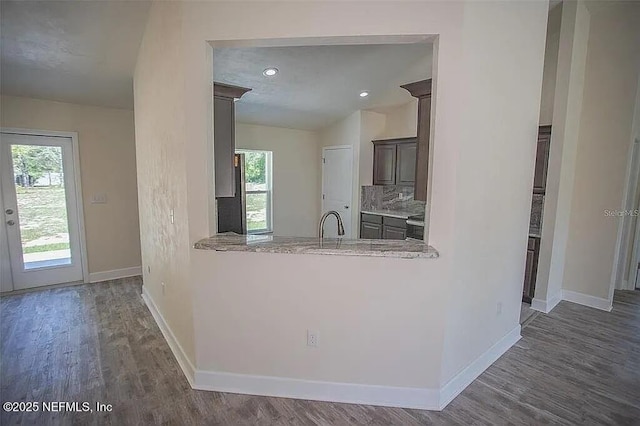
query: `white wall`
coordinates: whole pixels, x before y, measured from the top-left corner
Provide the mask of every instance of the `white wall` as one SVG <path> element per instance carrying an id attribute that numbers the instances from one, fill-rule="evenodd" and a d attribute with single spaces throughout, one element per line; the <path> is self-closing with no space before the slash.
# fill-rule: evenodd
<path id="1" fill-rule="evenodd" d="M 136 159 L 134 133 L 134 113 L 130 110 L 98 107 L 11 96 L 2 96 L 0 102 L 0 126 L 41 130 L 78 132 L 80 168 L 89 272 L 94 273 L 136 267 L 141 265 L 136 179 Z M 91 196 L 97 193 L 106 193 L 108 204 L 91 204 Z"/>
<path id="2" fill-rule="evenodd" d="M 351 238 L 357 238 L 358 231 L 359 227 L 358 223 L 359 209 L 359 187 L 358 183 L 360 155 L 361 131 L 361 111 L 358 110 L 347 117 L 326 128 L 322 129 L 319 133 L 319 145 L 320 155 L 322 155 L 322 148 L 330 146 L 348 145 L 352 147 L 353 165 L 351 216 Z"/>
<path id="3" fill-rule="evenodd" d="M 552 125 L 553 109 L 555 94 L 556 77 L 558 61 L 558 54 L 560 39 L 560 32 L 562 13 L 562 3 L 560 3 L 549 11 L 549 15 L 546 38 L 544 66 L 540 111 L 540 125 Z"/>
<path id="4" fill-rule="evenodd" d="M 604 210 L 622 209 L 629 147 L 632 139 L 632 127 L 636 92 L 640 70 L 640 3 L 595 2 L 587 4 L 592 17 L 591 22 L 586 67 L 583 104 L 580 125 L 575 174 L 576 183 L 572 199 L 563 290 L 611 300 L 612 295 L 610 291 L 619 218 L 605 216 Z"/>
<path id="5" fill-rule="evenodd" d="M 550 148 L 540 249 L 535 294 L 532 304 L 532 308 L 547 312 L 561 300 L 568 233 L 571 200 L 574 189 L 576 156 L 584 87 L 585 69 L 589 37 L 590 15 L 583 2 L 566 2 L 562 8 L 562 18 L 554 101 L 552 132 Z"/>
<path id="6" fill-rule="evenodd" d="M 440 180 L 439 169 L 453 167 L 455 189 L 453 269 L 449 289 L 442 374 L 443 381 L 449 380 L 469 365 L 481 354 L 514 330 L 518 330 L 528 229 L 541 91 L 547 4 L 534 2 L 492 3 L 473 2 L 465 6 L 465 22 L 461 37 L 466 53 L 461 59 L 460 73 L 456 75 L 462 96 L 453 98 L 438 84 L 435 101 L 437 106 L 433 158 L 432 209 L 429 238 L 437 249 L 441 231 L 437 228 L 442 220 L 438 205 L 448 185 Z M 455 106 L 460 134 L 456 138 L 445 140 L 439 139 L 438 116 L 444 114 L 442 101 Z M 444 160 L 441 150 L 448 144 L 454 144 L 457 152 L 451 162 Z M 438 54 L 440 65 L 447 50 L 441 42 Z M 446 70 L 439 68 L 437 75 L 439 82 Z"/>
<path id="7" fill-rule="evenodd" d="M 163 2 L 152 5 L 137 61 L 134 77 L 134 88 L 137 168 L 144 289 L 155 304 L 188 359 L 193 360 L 195 356 L 192 307 L 193 292 L 190 277 L 190 249 L 194 240 L 190 234 L 189 210 L 197 209 L 208 226 L 208 211 L 209 195 L 206 191 L 200 195 L 203 205 L 189 205 L 187 178 L 190 167 L 202 169 L 201 184 L 206 186 L 206 153 L 201 155 L 202 164 L 187 162 L 190 141 L 188 137 L 184 114 L 187 109 L 184 90 L 185 66 L 182 55 L 182 5 L 174 2 Z M 198 235 L 203 236 L 210 232 L 204 226 Z M 174 211 L 175 222 L 171 224 L 170 211 Z"/>
<path id="8" fill-rule="evenodd" d="M 415 97 L 414 100 L 384 112 L 386 119 L 386 125 L 383 133 L 379 135 L 379 138 L 384 139 L 394 138 L 415 137 L 417 134 L 417 125 L 418 101 Z"/>
<path id="9" fill-rule="evenodd" d="M 636 261 L 633 257 L 633 250 L 635 242 L 635 235 L 638 224 L 638 217 L 629 215 L 623 218 L 619 228 L 619 237 L 618 250 L 615 255 L 616 263 L 616 270 L 614 276 L 614 285 L 616 289 L 635 289 L 635 276 L 633 271 L 637 266 Z M 639 208 L 640 194 L 640 82 L 639 80 L 635 100 L 632 139 L 628 157 L 628 167 L 626 177 L 624 208 L 626 210 L 633 210 Z"/>
<path id="10" fill-rule="evenodd" d="M 539 265 L 534 303 L 540 310 L 549 310 L 562 298 L 604 309 L 610 309 L 615 281 L 616 253 L 619 247 L 619 227 L 622 219 L 605 215 L 605 210 L 622 209 L 632 134 L 634 108 L 640 69 L 640 26 L 640 6 L 636 3 L 612 2 L 567 2 L 563 6 L 553 118 L 553 126 Z"/>
<path id="11" fill-rule="evenodd" d="M 359 231 L 359 218 L 361 191 L 361 185 L 372 185 L 373 175 L 373 145 L 371 141 L 380 137 L 385 128 L 386 116 L 377 112 L 362 110 L 358 110 L 347 117 L 320 131 L 319 136 L 320 151 L 323 147 L 337 145 L 348 145 L 352 147 L 353 157 L 352 206 L 351 212 L 352 232 L 351 238 L 357 238 Z"/>
<path id="12" fill-rule="evenodd" d="M 264 150 L 273 152 L 273 229 L 274 235 L 288 236 L 316 236 L 320 210 L 320 193 L 318 189 L 318 183 L 321 171 L 320 162 L 320 154 L 318 150 L 318 136 L 316 132 L 240 123 L 236 123 L 236 149 Z"/>
<path id="13" fill-rule="evenodd" d="M 364 261 L 339 258 L 323 261 L 310 257 L 229 254 L 221 264 L 214 253 L 186 254 L 191 275 L 183 277 L 180 299 L 162 298 L 157 281 L 150 281 L 155 297 L 165 301 L 160 307 L 179 342 L 190 347 L 194 341 L 187 323 L 180 320 L 191 316 L 190 304 L 182 303 L 188 296 L 197 301 L 195 317 L 199 328 L 211 314 L 199 292 L 225 295 L 227 271 L 246 269 L 247 261 L 258 263 L 265 283 L 284 281 L 270 293 L 269 303 L 258 309 L 272 329 L 282 329 L 281 345 L 262 347 L 264 328 L 233 327 L 232 323 L 211 322 L 195 341 L 198 365 L 249 374 L 274 374 L 262 363 L 221 364 L 232 354 L 266 352 L 270 358 L 288 358 L 307 328 L 308 316 L 301 310 L 291 310 L 286 291 L 293 283 L 314 285 L 312 293 L 322 309 L 311 309 L 321 323 L 329 323 L 337 308 L 342 327 L 375 338 L 367 347 L 366 360 L 369 366 L 386 365 L 380 358 L 392 342 L 412 351 L 405 365 L 399 365 L 387 374 L 370 376 L 377 385 L 400 383 L 415 386 L 442 385 L 517 327 L 529 215 L 535 147 L 539 113 L 547 7 L 544 2 L 418 2 L 313 2 L 237 4 L 239 3 L 154 4 L 136 71 L 136 111 L 137 139 L 145 154 L 177 145 L 172 178 L 176 191 L 187 195 L 179 214 L 187 213 L 188 232 L 179 233 L 180 245 L 170 238 L 166 241 L 182 255 L 191 243 L 209 234 L 209 206 L 211 162 L 207 160 L 211 145 L 211 50 L 206 41 L 223 41 L 286 38 L 405 34 L 437 34 L 437 63 L 434 76 L 437 109 L 433 119 L 433 155 L 430 230 L 430 242 L 441 252 L 441 259 L 412 264 L 410 278 L 396 262 L 384 262 L 366 285 L 361 280 Z M 323 368 L 321 377 L 310 360 L 302 365 L 279 365 L 278 375 L 317 378 L 327 380 L 356 380 L 347 374 L 349 359 L 321 358 Z M 381 318 L 390 310 L 402 312 L 407 326 L 413 319 L 421 323 L 423 332 L 412 335 L 394 329 L 394 334 L 368 328 L 368 324 L 382 324 Z M 361 353 L 360 339 L 345 338 L 317 356 Z M 446 324 L 430 322 L 430 295 L 439 301 L 441 289 L 446 292 L 442 307 Z M 165 241 L 167 226 L 142 227 L 149 240 Z M 224 342 L 217 359 L 204 359 L 209 346 Z M 394 294 L 405 277 L 411 281 L 390 300 L 379 296 L 382 289 Z M 368 287 L 379 294 L 371 300 L 385 309 L 370 309 L 366 303 Z M 143 244 L 143 259 L 150 258 L 163 249 Z M 159 226 L 162 218 L 141 203 L 141 215 L 150 215 Z M 447 362 L 433 369 L 432 362 L 438 363 L 439 351 L 445 351 Z M 144 172 L 153 175 L 164 163 L 159 161 Z M 242 13 L 243 25 L 227 18 Z M 502 301 L 502 314 L 496 314 L 496 301 Z M 278 307 L 291 315 L 277 317 Z M 425 301 L 425 306 L 409 302 L 413 300 Z M 358 370 L 368 377 L 371 369 Z M 331 371 L 346 373 L 331 376 Z"/>
<path id="14" fill-rule="evenodd" d="M 198 316 L 196 334 L 204 338 L 198 341 L 196 365 L 204 371 L 221 372 L 334 382 L 421 388 L 437 388 L 441 352 L 445 289 L 424 270 L 428 263 L 436 274 L 439 267 L 433 259 L 403 259 L 259 253 L 222 253 L 199 251 L 193 255 L 197 263 L 196 311 Z M 316 349 L 306 346 L 306 329 L 319 331 L 319 344 Z M 297 268 L 306 271 L 304 278 L 297 273 L 275 273 L 271 271 L 290 271 Z M 239 274 L 227 266 L 251 264 Z"/>

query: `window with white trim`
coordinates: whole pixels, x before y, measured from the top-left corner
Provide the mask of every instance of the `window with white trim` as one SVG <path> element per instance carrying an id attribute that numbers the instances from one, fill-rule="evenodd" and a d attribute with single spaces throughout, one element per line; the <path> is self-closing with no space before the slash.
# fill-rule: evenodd
<path id="1" fill-rule="evenodd" d="M 273 215 L 272 206 L 272 151 L 244 150 L 236 150 L 237 153 L 244 154 L 245 187 L 246 197 L 246 215 L 247 229 L 248 233 L 260 233 L 273 232 L 272 219 Z"/>

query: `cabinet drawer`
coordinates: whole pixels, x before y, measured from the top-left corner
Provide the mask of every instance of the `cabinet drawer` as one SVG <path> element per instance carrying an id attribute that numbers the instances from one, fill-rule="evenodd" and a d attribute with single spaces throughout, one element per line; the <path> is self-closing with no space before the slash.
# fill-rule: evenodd
<path id="1" fill-rule="evenodd" d="M 383 239 L 398 240 L 405 240 L 407 236 L 406 233 L 406 228 L 395 227 L 384 224 L 383 226 L 382 237 Z"/>
<path id="2" fill-rule="evenodd" d="M 364 213 L 362 213 L 361 216 L 361 221 L 371 223 L 382 224 L 383 218 L 381 217 L 383 216 Z"/>
<path id="3" fill-rule="evenodd" d="M 398 218 L 390 217 L 385 216 L 383 219 L 383 222 L 385 226 L 389 226 L 393 227 L 406 229 L 406 219 L 402 219 Z"/>
<path id="4" fill-rule="evenodd" d="M 366 222 L 362 222 L 360 229 L 360 238 L 365 239 L 382 239 L 382 225 L 378 224 L 370 223 Z"/>

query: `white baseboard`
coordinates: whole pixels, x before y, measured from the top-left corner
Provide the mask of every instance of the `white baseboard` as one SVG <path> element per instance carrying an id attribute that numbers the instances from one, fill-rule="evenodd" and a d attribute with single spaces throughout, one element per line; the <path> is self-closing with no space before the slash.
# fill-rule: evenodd
<path id="1" fill-rule="evenodd" d="M 603 310 L 608 312 L 612 310 L 612 301 L 608 300 L 608 299 L 596 297 L 577 292 L 566 290 L 562 290 L 562 296 L 563 300 L 598 309 Z"/>
<path id="2" fill-rule="evenodd" d="M 438 410 L 439 394 L 438 389 L 383 386 L 348 383 L 341 383 L 295 379 L 269 376 L 261 376 L 196 370 L 194 389 L 244 394 L 270 396 L 310 400 L 383 406 L 433 410 Z"/>
<path id="3" fill-rule="evenodd" d="M 612 303 L 610 300 L 596 297 L 577 292 L 566 290 L 561 290 L 558 295 L 555 296 L 548 301 L 534 298 L 532 301 L 531 308 L 544 313 L 548 313 L 562 300 L 606 311 L 612 311 Z"/>
<path id="4" fill-rule="evenodd" d="M 532 299 L 531 308 L 537 311 L 545 313 L 549 313 L 562 299 L 562 290 L 548 300 L 536 298 Z"/>
<path id="5" fill-rule="evenodd" d="M 129 277 L 133 276 L 142 275 L 142 270 L 141 266 L 138 266 L 121 269 L 113 270 L 91 273 L 89 275 L 89 282 L 92 283 L 116 279 Z"/>
<path id="6" fill-rule="evenodd" d="M 454 377 L 440 389 L 440 400 L 438 406 L 438 410 L 442 410 L 457 396 L 510 348 L 521 339 L 520 331 L 522 326 L 518 325 L 496 343 L 468 366 Z"/>
<path id="7" fill-rule="evenodd" d="M 161 331 L 173 354 L 192 388 L 194 388 L 194 382 L 195 368 L 193 364 L 189 359 L 181 346 L 177 340 L 152 299 L 145 286 L 143 284 L 142 289 L 142 297 L 152 315 Z"/>
<path id="8" fill-rule="evenodd" d="M 441 388 L 423 388 L 401 387 L 318 381 L 278 377 L 211 371 L 196 369 L 184 352 L 144 286 L 142 296 L 189 383 L 193 389 L 253 395 L 269 396 L 310 400 L 429 410 L 441 411 L 460 393 L 521 338 L 519 324 L 478 358 Z"/>
<path id="9" fill-rule="evenodd" d="M 303 380 L 297 379 L 196 370 L 193 389 L 245 394 L 269 396 L 346 403 L 431 410 L 442 410 L 459 394 L 492 364 L 520 339 L 520 325 L 518 325 L 471 364 L 440 389 L 430 388 L 414 388 L 370 385 Z"/>

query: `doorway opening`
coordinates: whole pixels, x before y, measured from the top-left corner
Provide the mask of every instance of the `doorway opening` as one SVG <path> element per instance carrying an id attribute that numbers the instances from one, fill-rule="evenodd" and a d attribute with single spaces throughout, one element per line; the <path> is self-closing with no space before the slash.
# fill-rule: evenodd
<path id="1" fill-rule="evenodd" d="M 322 212 L 323 214 L 329 211 L 336 211 L 343 218 L 345 238 L 352 238 L 351 209 L 353 195 L 352 186 L 353 160 L 352 147 L 348 145 L 344 146 L 330 146 L 322 148 Z M 337 222 L 332 221 L 328 221 L 325 228 L 324 235 L 331 238 L 338 238 L 338 227 Z"/>

